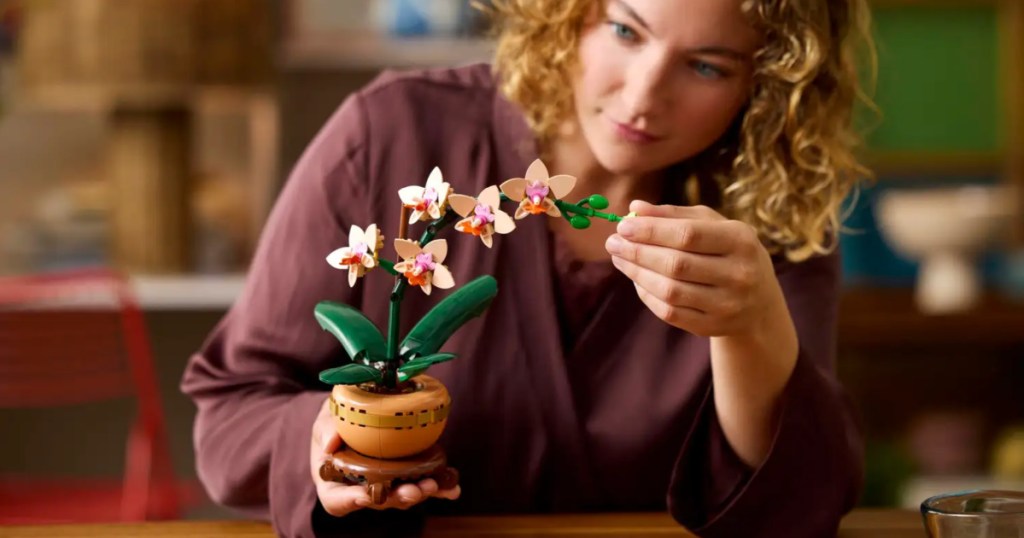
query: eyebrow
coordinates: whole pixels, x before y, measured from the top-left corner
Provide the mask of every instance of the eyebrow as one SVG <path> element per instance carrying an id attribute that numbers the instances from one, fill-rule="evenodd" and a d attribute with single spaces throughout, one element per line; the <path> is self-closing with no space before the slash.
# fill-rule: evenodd
<path id="1" fill-rule="evenodd" d="M 622 0 L 615 0 L 614 3 L 622 9 L 642 27 L 649 32 L 653 33 L 653 32 L 647 22 L 637 14 L 635 10 L 625 2 Z"/>
<path id="2" fill-rule="evenodd" d="M 689 54 L 721 56 L 743 62 L 750 62 L 749 56 L 735 49 L 725 46 L 707 46 L 686 50 Z M 643 28 L 652 34 L 654 33 L 647 22 L 628 4 L 623 0 L 614 0 L 614 4 L 622 9 Z"/>
<path id="3" fill-rule="evenodd" d="M 743 62 L 749 62 L 750 60 L 749 56 L 735 49 L 724 46 L 707 46 L 687 50 L 689 54 L 722 56 Z"/>

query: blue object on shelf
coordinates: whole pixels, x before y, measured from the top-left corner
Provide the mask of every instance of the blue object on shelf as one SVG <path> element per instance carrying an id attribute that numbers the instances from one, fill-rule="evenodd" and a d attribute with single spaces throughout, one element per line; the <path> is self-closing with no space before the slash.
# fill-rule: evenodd
<path id="1" fill-rule="evenodd" d="M 429 35 L 430 31 L 430 24 L 426 15 L 421 8 L 416 6 L 414 0 L 393 0 L 394 10 L 393 21 L 389 31 L 394 34 L 404 36 L 418 36 Z"/>
<path id="2" fill-rule="evenodd" d="M 998 283 L 1001 290 L 1009 297 L 1018 301 L 1024 301 L 1024 250 L 1019 250 L 1007 253 L 1001 258 L 998 270 Z"/>
<path id="3" fill-rule="evenodd" d="M 384 3 L 379 6 L 381 23 L 385 31 L 392 35 L 400 37 L 422 37 L 436 35 L 453 35 L 459 33 L 464 25 L 468 23 L 469 17 L 467 10 L 469 5 L 468 0 L 377 0 Z"/>

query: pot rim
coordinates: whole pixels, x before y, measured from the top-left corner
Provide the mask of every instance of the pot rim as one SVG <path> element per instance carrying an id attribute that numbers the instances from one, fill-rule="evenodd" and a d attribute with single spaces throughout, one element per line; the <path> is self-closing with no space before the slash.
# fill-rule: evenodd
<path id="1" fill-rule="evenodd" d="M 451 407 L 451 400 L 449 396 L 443 402 L 430 408 L 424 409 L 422 403 L 411 410 L 399 413 L 376 413 L 351 405 L 346 405 L 336 400 L 333 389 L 329 398 L 329 406 L 331 415 L 338 418 L 345 424 L 367 427 L 393 429 L 409 429 L 444 423 L 448 417 Z M 427 384 L 417 380 L 417 390 L 389 395 L 367 391 L 358 386 L 347 386 L 351 389 L 358 390 L 392 401 L 396 398 L 408 397 L 420 393 Z"/>

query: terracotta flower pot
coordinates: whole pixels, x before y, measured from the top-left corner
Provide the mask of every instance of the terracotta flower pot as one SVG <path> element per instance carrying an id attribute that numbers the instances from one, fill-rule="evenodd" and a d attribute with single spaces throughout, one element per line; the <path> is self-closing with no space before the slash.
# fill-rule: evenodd
<path id="1" fill-rule="evenodd" d="M 414 389 L 404 393 L 392 394 L 372 392 L 359 386 L 335 385 L 332 394 L 330 407 L 339 434 L 347 446 L 369 457 L 388 459 L 407 457 L 422 452 L 437 442 L 445 426 L 451 403 L 447 389 L 437 380 L 426 375 L 420 375 L 413 379 Z"/>

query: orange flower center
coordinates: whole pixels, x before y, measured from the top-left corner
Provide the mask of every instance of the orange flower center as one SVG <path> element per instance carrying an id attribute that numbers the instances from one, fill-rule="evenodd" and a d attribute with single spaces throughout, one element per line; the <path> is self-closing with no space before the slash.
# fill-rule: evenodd
<path id="1" fill-rule="evenodd" d="M 457 230 L 462 232 L 471 234 L 475 236 L 479 236 L 483 234 L 486 224 L 483 224 L 479 226 L 473 226 L 472 221 L 468 220 L 461 222 L 456 226 Z"/>
<path id="2" fill-rule="evenodd" d="M 358 253 L 354 253 L 347 257 L 343 257 L 341 261 L 341 265 L 351 266 L 361 264 L 363 255 Z"/>
<path id="3" fill-rule="evenodd" d="M 406 271 L 404 274 L 410 284 L 414 286 L 421 286 L 427 283 L 428 272 L 424 272 L 417 275 L 412 271 Z"/>
<path id="4" fill-rule="evenodd" d="M 530 200 L 526 198 L 524 206 L 527 211 L 532 214 L 535 215 L 546 213 L 547 210 L 543 207 L 543 204 L 535 204 Z"/>

